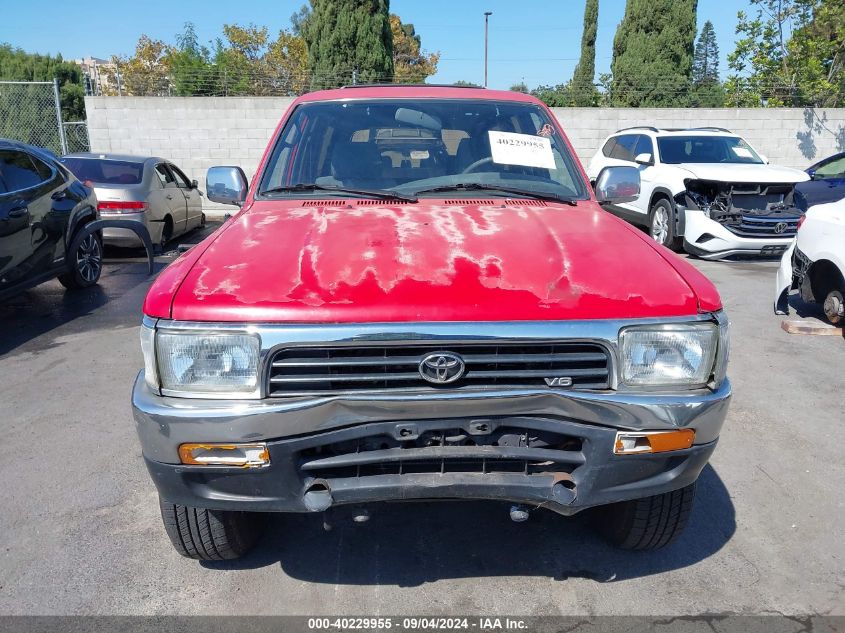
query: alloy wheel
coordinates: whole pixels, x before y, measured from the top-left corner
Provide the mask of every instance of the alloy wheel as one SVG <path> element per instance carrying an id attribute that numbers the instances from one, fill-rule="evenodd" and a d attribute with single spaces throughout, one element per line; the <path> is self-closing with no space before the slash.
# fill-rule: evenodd
<path id="1" fill-rule="evenodd" d="M 658 206 L 653 210 L 650 232 L 653 239 L 659 243 L 665 244 L 669 233 L 669 218 L 666 209 L 662 206 Z"/>
<path id="2" fill-rule="evenodd" d="M 102 264 L 102 254 L 99 242 L 93 234 L 86 237 L 81 243 L 76 254 L 76 260 L 77 270 L 81 278 L 87 282 L 92 283 L 98 279 Z"/>

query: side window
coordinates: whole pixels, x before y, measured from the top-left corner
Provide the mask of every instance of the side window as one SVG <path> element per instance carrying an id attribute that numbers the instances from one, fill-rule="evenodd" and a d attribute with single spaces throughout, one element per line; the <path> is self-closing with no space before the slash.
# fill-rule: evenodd
<path id="1" fill-rule="evenodd" d="M 817 169 L 815 173 L 815 178 L 836 178 L 845 176 L 845 156 L 831 161 Z"/>
<path id="2" fill-rule="evenodd" d="M 617 137 L 612 137 L 608 139 L 602 148 L 602 154 L 606 157 L 611 157 L 614 149 L 617 143 Z"/>
<path id="3" fill-rule="evenodd" d="M 612 151 L 611 157 L 616 159 L 634 162 L 634 149 L 639 135 L 632 134 L 630 135 L 622 135 L 616 138 L 617 142 Z"/>
<path id="4" fill-rule="evenodd" d="M 163 188 L 164 187 L 172 186 L 175 184 L 175 180 L 172 174 L 165 164 L 157 164 L 155 168 L 155 172 Z"/>
<path id="5" fill-rule="evenodd" d="M 0 174 L 8 192 L 14 192 L 32 188 L 47 180 L 47 178 L 41 176 L 32 159 L 27 153 L 13 150 L 0 150 Z"/>
<path id="6" fill-rule="evenodd" d="M 636 144 L 635 149 L 633 153 L 634 157 L 641 154 L 646 153 L 651 154 L 653 161 L 655 158 L 654 150 L 652 141 L 650 137 L 645 135 L 639 135 L 638 140 Z"/>
<path id="7" fill-rule="evenodd" d="M 174 176 L 177 186 L 184 189 L 190 189 L 191 187 L 190 181 L 186 177 L 183 172 L 173 165 L 169 165 L 170 170 Z"/>

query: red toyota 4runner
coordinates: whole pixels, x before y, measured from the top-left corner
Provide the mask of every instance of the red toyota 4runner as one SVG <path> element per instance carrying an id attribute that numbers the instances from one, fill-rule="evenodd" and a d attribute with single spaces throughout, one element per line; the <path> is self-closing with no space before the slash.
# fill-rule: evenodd
<path id="1" fill-rule="evenodd" d="M 323 512 L 338 506 L 413 499 L 484 499 L 505 502 L 514 521 L 541 507 L 567 516 L 591 508 L 600 530 L 622 548 L 652 549 L 665 545 L 680 533 L 689 516 L 696 480 L 714 449 L 728 408 L 728 325 L 715 287 L 696 269 L 598 206 L 636 197 L 640 178 L 633 167 L 609 167 L 598 176 L 595 196 L 558 122 L 543 104 L 529 95 L 467 88 L 372 86 L 311 93 L 296 99 L 274 134 L 251 185 L 237 167 L 213 167 L 208 173 L 208 198 L 242 207 L 235 216 L 162 272 L 146 296 L 141 340 L 146 365 L 134 384 L 133 407 L 146 464 L 158 489 L 164 526 L 179 553 L 197 559 L 233 559 L 249 549 L 265 512 Z"/>

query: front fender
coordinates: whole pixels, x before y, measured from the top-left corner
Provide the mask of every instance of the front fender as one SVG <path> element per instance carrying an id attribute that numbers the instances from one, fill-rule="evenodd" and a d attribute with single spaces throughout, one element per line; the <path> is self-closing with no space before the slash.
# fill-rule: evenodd
<path id="1" fill-rule="evenodd" d="M 114 228 L 129 229 L 136 233 L 143 243 L 146 250 L 148 261 L 148 273 L 152 275 L 154 268 L 154 251 L 152 241 L 148 230 L 142 223 L 128 220 L 104 219 L 100 219 L 89 223 L 83 226 L 73 238 L 69 252 L 74 253 L 84 239 L 90 235 L 100 231 L 104 228 Z"/>

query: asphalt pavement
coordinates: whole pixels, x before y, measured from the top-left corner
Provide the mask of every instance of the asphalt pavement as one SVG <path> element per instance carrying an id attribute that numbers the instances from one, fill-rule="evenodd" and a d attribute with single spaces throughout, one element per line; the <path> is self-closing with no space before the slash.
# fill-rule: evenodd
<path id="1" fill-rule="evenodd" d="M 369 522 L 355 525 L 341 511 L 331 532 L 323 532 L 319 515 L 274 516 L 256 550 L 241 561 L 210 564 L 184 559 L 173 551 L 161 525 L 155 493 L 141 459 L 129 405 L 131 384 L 142 363 L 138 340 L 141 304 L 151 280 L 141 253 L 111 252 L 99 287 L 71 294 L 53 281 L 0 304 L 0 481 L 3 485 L 0 535 L 0 614 L 462 614 L 466 615 L 625 614 L 845 614 L 845 555 L 843 491 L 845 487 L 844 339 L 786 334 L 771 309 L 776 262 L 694 263 L 717 284 L 733 323 L 733 353 L 730 369 L 735 395 L 719 447 L 702 475 L 691 521 L 684 535 L 671 547 L 654 553 L 625 553 L 607 545 L 592 531 L 586 515 L 569 519 L 538 511 L 524 524 L 509 521 L 506 504 L 474 502 L 391 504 L 375 508 Z M 173 259 L 173 253 L 156 258 L 158 271 Z"/>

